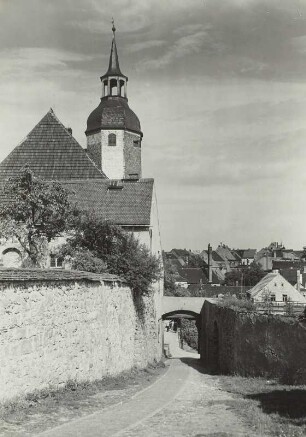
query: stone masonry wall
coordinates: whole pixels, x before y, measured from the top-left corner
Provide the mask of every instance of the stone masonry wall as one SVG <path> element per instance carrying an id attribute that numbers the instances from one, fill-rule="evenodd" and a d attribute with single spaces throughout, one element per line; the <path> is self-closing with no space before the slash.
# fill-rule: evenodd
<path id="1" fill-rule="evenodd" d="M 204 366 L 209 370 L 216 373 L 233 374 L 239 374 L 245 376 L 256 376 L 277 377 L 287 383 L 306 383 L 306 373 L 305 369 L 306 355 L 306 325 L 299 322 L 295 319 L 276 315 L 266 315 L 248 312 L 238 311 L 229 308 L 225 308 L 209 302 L 205 301 L 201 314 L 201 327 L 200 348 L 201 360 Z"/>
<path id="2" fill-rule="evenodd" d="M 141 138 L 139 134 L 128 132 L 126 131 L 124 134 L 124 163 L 125 167 L 124 171 L 125 173 L 124 177 L 129 178 L 131 174 L 138 175 L 140 179 L 142 175 L 141 166 Z M 135 145 L 134 141 L 138 141 L 139 143 Z"/>
<path id="3" fill-rule="evenodd" d="M 99 169 L 101 169 L 102 150 L 101 149 L 101 132 L 96 132 L 98 133 L 92 134 L 87 136 L 87 152 L 90 158 L 92 159 Z"/>
<path id="4" fill-rule="evenodd" d="M 118 280 L 101 280 L 101 276 L 93 275 L 83 277 L 80 273 L 73 278 L 74 272 L 52 272 L 44 278 L 31 270 L 25 280 L 0 279 L 0 402 L 49 386 L 62 386 L 69 380 L 82 381 L 100 379 L 106 376 L 114 376 L 135 366 L 144 367 L 150 362 L 161 359 L 161 347 L 158 341 L 159 329 L 154 306 L 154 296 L 139 297 L 135 303 L 131 290 Z M 18 278 L 18 270 L 13 272 Z"/>

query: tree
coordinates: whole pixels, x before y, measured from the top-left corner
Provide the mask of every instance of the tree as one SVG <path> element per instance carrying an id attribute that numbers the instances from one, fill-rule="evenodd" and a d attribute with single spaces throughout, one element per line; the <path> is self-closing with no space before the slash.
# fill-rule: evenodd
<path id="1" fill-rule="evenodd" d="M 253 261 L 250 265 L 248 269 L 244 271 L 244 284 L 247 286 L 253 286 L 257 284 L 265 275 L 265 273 L 260 265 Z"/>
<path id="2" fill-rule="evenodd" d="M 31 170 L 27 167 L 24 167 L 17 176 L 9 179 L 3 189 L 2 195 L 4 200 L 0 206 L 0 237 L 7 239 L 16 239 L 28 256 L 31 266 L 39 266 L 41 262 L 43 253 L 46 247 L 47 243 L 64 232 L 68 228 L 69 220 L 73 211 L 68 199 L 68 193 L 59 183 L 43 181 L 35 177 Z"/>
<path id="3" fill-rule="evenodd" d="M 253 286 L 257 284 L 262 278 L 265 274 L 260 265 L 253 261 L 248 267 L 242 267 L 237 269 L 233 269 L 233 270 L 225 274 L 225 285 L 233 286 L 238 285 Z"/>
<path id="4" fill-rule="evenodd" d="M 152 283 L 161 277 L 161 264 L 159 259 L 150 253 L 148 249 L 137 240 L 132 234 L 125 231 L 120 227 L 92 214 L 83 213 L 75 224 L 73 235 L 69 237 L 66 244 L 61 248 L 60 252 L 61 256 L 70 258 L 73 269 L 84 269 L 84 253 L 86 253 L 86 262 L 87 268 L 91 271 L 100 273 L 104 268 L 110 273 L 123 277 L 134 292 L 139 294 L 148 292 Z"/>

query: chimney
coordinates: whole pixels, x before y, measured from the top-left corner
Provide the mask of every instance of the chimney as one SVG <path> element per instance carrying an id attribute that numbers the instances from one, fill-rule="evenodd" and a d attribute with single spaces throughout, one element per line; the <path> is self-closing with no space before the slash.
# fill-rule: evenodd
<path id="1" fill-rule="evenodd" d="M 297 291 L 300 292 L 301 286 L 301 276 L 299 268 L 297 271 Z"/>
<path id="2" fill-rule="evenodd" d="M 210 244 L 208 244 L 208 282 L 211 283 L 212 283 L 212 248 Z"/>
<path id="3" fill-rule="evenodd" d="M 72 134 L 72 128 L 71 127 L 67 127 L 67 131 L 68 131 L 71 136 Z"/>

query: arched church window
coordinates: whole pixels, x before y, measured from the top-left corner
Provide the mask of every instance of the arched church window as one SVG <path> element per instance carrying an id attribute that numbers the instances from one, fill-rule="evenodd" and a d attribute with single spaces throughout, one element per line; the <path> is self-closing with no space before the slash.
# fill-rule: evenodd
<path id="1" fill-rule="evenodd" d="M 116 146 L 116 135 L 112 133 L 108 135 L 108 145 L 111 146 Z"/>
<path id="2" fill-rule="evenodd" d="M 5 250 L 4 250 L 2 254 L 2 262 L 4 267 L 14 267 L 16 268 L 21 267 L 22 261 L 22 256 L 19 250 L 15 248 L 9 248 Z"/>

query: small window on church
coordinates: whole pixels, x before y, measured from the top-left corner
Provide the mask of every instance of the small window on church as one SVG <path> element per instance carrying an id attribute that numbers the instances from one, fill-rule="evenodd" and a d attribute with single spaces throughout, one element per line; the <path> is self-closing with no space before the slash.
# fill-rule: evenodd
<path id="1" fill-rule="evenodd" d="M 112 133 L 108 135 L 108 145 L 111 146 L 116 146 L 116 135 Z"/>
<path id="2" fill-rule="evenodd" d="M 56 255 L 51 254 L 50 257 L 50 267 L 53 268 L 62 268 L 63 266 L 63 258 L 55 256 Z"/>

